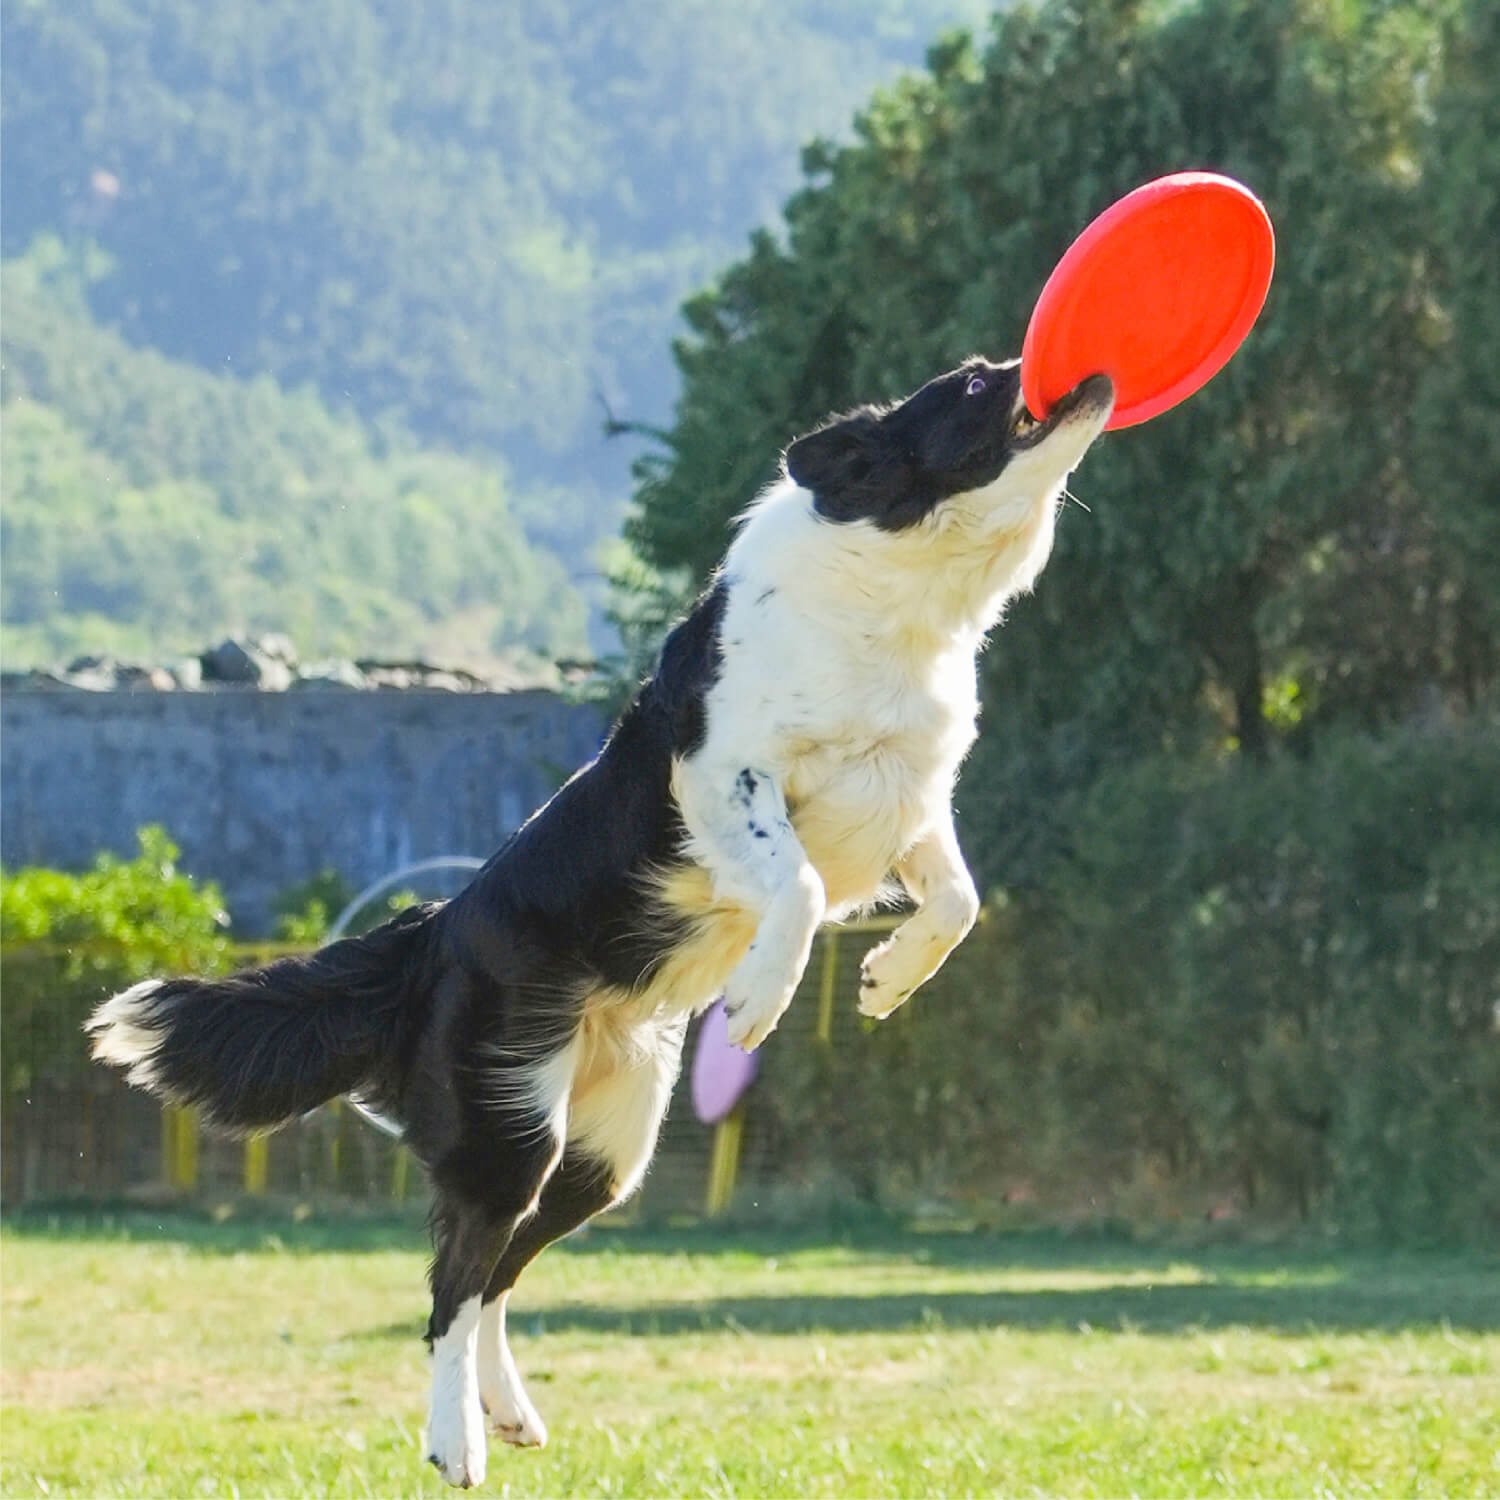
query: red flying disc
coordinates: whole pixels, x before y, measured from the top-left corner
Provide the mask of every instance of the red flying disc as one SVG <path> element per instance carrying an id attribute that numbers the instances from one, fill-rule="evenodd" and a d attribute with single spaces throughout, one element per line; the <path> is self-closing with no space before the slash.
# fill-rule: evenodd
<path id="1" fill-rule="evenodd" d="M 1127 194 L 1092 221 L 1067 250 L 1049 278 L 1034 309 L 1023 345 L 1020 380 L 1027 407 L 1038 420 L 1089 374 L 1108 373 L 1116 387 L 1116 401 L 1107 429 L 1129 427 L 1160 414 L 1200 388 L 1228 361 L 1256 319 L 1268 291 L 1274 263 L 1274 235 L 1268 215 L 1257 197 L 1236 180 L 1206 172 L 1182 172 L 1159 178 Z"/>

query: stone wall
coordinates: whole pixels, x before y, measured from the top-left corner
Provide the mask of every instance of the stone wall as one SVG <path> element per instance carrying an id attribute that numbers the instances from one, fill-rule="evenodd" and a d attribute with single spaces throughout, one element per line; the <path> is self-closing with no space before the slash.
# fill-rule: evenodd
<path id="1" fill-rule="evenodd" d="M 271 901 L 286 888 L 330 866 L 358 888 L 417 859 L 454 853 L 487 857 L 568 775 L 597 751 L 607 724 L 599 710 L 538 690 L 503 693 L 430 690 L 262 692 L 250 687 L 194 692 L 105 692 L 12 685 L 0 698 L 0 860 L 9 868 L 33 864 L 80 869 L 102 848 L 132 855 L 139 826 L 159 822 L 181 848 L 183 869 L 219 883 L 238 934 L 259 935 L 271 925 Z"/>

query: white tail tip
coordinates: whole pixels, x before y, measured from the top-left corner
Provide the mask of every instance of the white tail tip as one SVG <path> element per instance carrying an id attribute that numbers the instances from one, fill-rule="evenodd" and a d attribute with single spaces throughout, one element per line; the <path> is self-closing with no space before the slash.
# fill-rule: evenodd
<path id="1" fill-rule="evenodd" d="M 159 980 L 145 980 L 116 995 L 99 1006 L 84 1027 L 93 1040 L 92 1052 L 95 1059 L 122 1069 L 131 1084 L 149 1089 L 157 1083 L 154 1063 L 161 1032 L 148 1023 L 148 1013 L 144 1003 L 163 983 Z"/>

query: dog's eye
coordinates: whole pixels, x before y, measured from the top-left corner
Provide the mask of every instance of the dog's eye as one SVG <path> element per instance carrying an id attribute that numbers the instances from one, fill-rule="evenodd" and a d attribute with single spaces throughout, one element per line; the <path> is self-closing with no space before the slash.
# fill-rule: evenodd
<path id="1" fill-rule="evenodd" d="M 966 387 L 965 396 L 973 396 L 982 392 L 985 388 L 985 382 L 982 376 L 976 375 L 971 378 Z"/>

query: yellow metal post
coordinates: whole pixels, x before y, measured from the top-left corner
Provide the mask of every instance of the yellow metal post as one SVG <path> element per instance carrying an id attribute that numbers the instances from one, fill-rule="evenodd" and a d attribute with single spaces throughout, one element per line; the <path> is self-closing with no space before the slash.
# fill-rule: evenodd
<path id="1" fill-rule="evenodd" d="M 831 1045 L 838 951 L 838 929 L 830 928 L 822 934 L 824 952 L 820 983 L 819 1001 L 816 1034 L 818 1041 L 826 1045 Z"/>
<path id="2" fill-rule="evenodd" d="M 409 1150 L 404 1145 L 398 1144 L 395 1153 L 392 1177 L 392 1197 L 397 1204 L 404 1202 L 407 1191 L 410 1155 Z"/>
<path id="3" fill-rule="evenodd" d="M 330 1191 L 337 1193 L 339 1189 L 339 1180 L 341 1149 L 342 1121 L 341 1099 L 335 1098 L 326 1106 L 330 1113 L 331 1125 L 328 1149 L 328 1166 L 330 1181 Z"/>
<path id="4" fill-rule="evenodd" d="M 745 1107 L 742 1101 L 716 1127 L 712 1150 L 705 1206 L 706 1217 L 716 1218 L 726 1211 L 733 1199 L 742 1143 Z"/>
<path id="5" fill-rule="evenodd" d="M 188 1192 L 194 1191 L 198 1184 L 199 1160 L 199 1132 L 197 1116 L 192 1110 L 184 1107 L 170 1106 L 175 1118 L 172 1128 L 172 1145 L 171 1168 L 169 1180 L 173 1186 Z"/>
<path id="6" fill-rule="evenodd" d="M 248 1138 L 244 1145 L 244 1167 L 243 1171 L 244 1189 L 248 1195 L 259 1196 L 266 1192 L 268 1177 L 269 1136 L 257 1135 Z"/>

